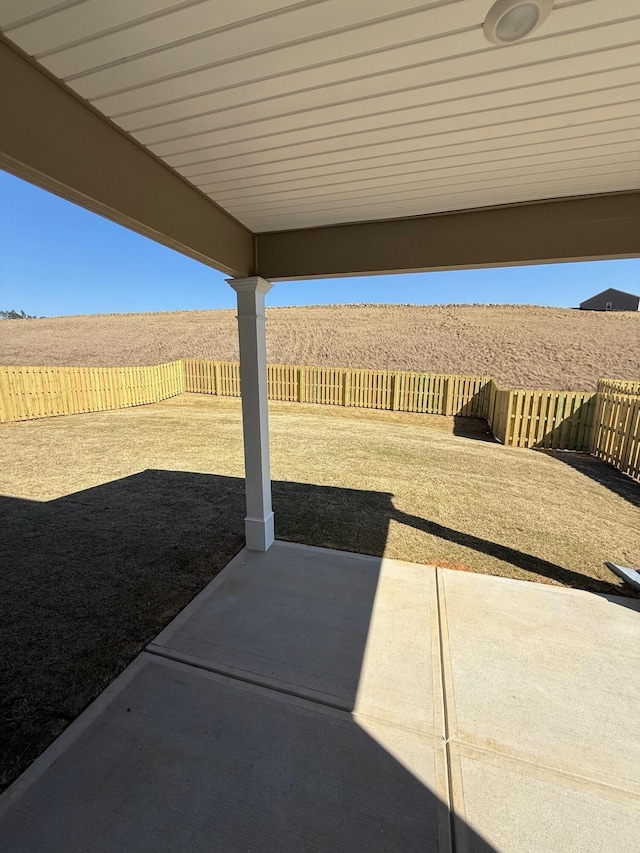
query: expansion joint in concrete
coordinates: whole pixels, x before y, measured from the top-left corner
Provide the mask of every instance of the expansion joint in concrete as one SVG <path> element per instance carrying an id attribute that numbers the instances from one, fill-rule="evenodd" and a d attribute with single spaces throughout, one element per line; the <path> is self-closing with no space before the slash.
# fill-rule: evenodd
<path id="1" fill-rule="evenodd" d="M 446 767 L 446 778 L 447 794 L 449 805 L 449 813 L 451 849 L 452 853 L 456 853 L 455 810 L 455 805 L 453 797 L 453 782 L 452 778 L 449 721 L 445 669 L 446 663 L 444 650 L 446 646 L 448 650 L 448 643 L 445 639 L 446 629 L 446 613 L 444 597 L 444 589 L 440 575 L 440 569 L 435 567 L 436 608 L 438 648 L 440 663 L 440 695 L 442 711 L 443 737 Z"/>
<path id="2" fill-rule="evenodd" d="M 334 710 L 346 713 L 351 713 L 352 709 L 338 699 L 334 701 L 325 695 L 320 695 L 317 691 L 297 689 L 278 680 L 271 678 L 265 678 L 233 667 L 221 665 L 214 665 L 199 658 L 195 658 L 190 655 L 177 652 L 151 642 L 145 649 L 146 653 L 191 667 L 195 669 L 210 672 L 222 676 L 231 680 L 251 685 L 284 695 L 303 700 Z"/>

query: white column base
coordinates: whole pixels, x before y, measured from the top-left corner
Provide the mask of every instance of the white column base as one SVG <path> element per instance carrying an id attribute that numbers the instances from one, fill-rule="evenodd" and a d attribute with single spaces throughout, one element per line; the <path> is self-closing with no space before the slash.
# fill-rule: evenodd
<path id="1" fill-rule="evenodd" d="M 274 515 L 272 511 L 265 519 L 252 518 L 248 517 L 245 518 L 245 528 L 246 546 L 248 550 L 259 551 L 266 552 L 273 543 L 275 539 L 274 528 Z"/>

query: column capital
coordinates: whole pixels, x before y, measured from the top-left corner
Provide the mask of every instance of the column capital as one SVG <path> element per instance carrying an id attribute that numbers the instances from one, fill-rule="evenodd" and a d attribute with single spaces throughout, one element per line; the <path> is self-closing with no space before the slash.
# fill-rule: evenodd
<path id="1" fill-rule="evenodd" d="M 227 283 L 238 293 L 255 292 L 265 294 L 270 291 L 273 286 L 271 282 L 259 276 L 251 276 L 253 277 L 227 279 Z"/>

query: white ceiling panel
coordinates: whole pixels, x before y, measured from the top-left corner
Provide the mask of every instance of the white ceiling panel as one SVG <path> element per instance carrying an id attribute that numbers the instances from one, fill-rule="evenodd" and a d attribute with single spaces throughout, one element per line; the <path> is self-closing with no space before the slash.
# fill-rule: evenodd
<path id="1" fill-rule="evenodd" d="M 205 38 L 204 33 L 212 34 L 246 25 L 249 20 L 278 13 L 290 7 L 300 5 L 300 0 L 236 0 L 232 3 L 210 0 L 197 3 L 161 3 L 156 0 L 157 5 L 168 7 L 161 13 L 141 20 L 140 10 L 127 0 L 121 0 L 125 14 L 137 13 L 131 25 L 123 30 L 121 23 L 115 32 L 106 27 L 101 32 L 90 29 L 91 17 L 86 18 L 86 37 L 71 41 L 69 32 L 63 29 L 56 40 L 49 38 L 43 25 L 38 50 L 47 57 L 50 69 L 62 78 L 74 77 L 101 67 L 111 67 L 124 60 L 133 64 L 135 57 L 142 57 L 179 41 L 183 46 Z M 101 7 L 104 18 L 115 18 L 113 5 L 102 0 L 92 0 Z M 206 60 L 211 63 L 211 53 Z"/>
<path id="2" fill-rule="evenodd" d="M 609 158 L 596 158 L 583 164 L 579 162 L 569 168 L 566 163 L 538 164 L 531 168 L 502 169 L 497 163 L 488 170 L 468 169 L 447 178 L 440 174 L 416 180 L 402 180 L 373 188 L 360 184 L 337 188 L 317 188 L 313 193 L 301 194 L 305 201 L 305 210 L 310 211 L 344 203 L 347 207 L 365 201 L 370 204 L 384 204 L 388 201 L 397 202 L 450 192 L 466 191 L 469 187 L 492 189 L 497 186 L 504 186 L 505 182 L 516 181 L 518 185 L 537 183 L 554 182 L 560 177 L 564 182 L 578 178 L 599 179 L 604 176 L 619 174 L 633 174 L 640 179 L 637 150 L 623 160 L 612 165 Z M 292 195 L 271 200 L 260 197 L 253 199 L 227 200 L 224 207 L 240 215 L 293 213 L 299 204 L 299 197 Z"/>
<path id="3" fill-rule="evenodd" d="M 572 123 L 570 130 L 565 127 L 543 130 L 518 132 L 492 139 L 465 141 L 452 144 L 445 139 L 438 145 L 432 140 L 426 147 L 422 139 L 404 141 L 401 145 L 387 146 L 384 150 L 377 147 L 365 155 L 358 151 L 345 151 L 338 149 L 327 153 L 313 164 L 304 158 L 296 160 L 285 159 L 263 164 L 237 166 L 229 162 L 212 173 L 210 165 L 201 163 L 182 168 L 180 172 L 202 188 L 215 177 L 217 181 L 244 181 L 277 180 L 281 182 L 305 175 L 324 176 L 327 180 L 337 174 L 374 166 L 383 168 L 392 164 L 412 161 L 421 164 L 418 170 L 427 170 L 432 163 L 454 156 L 465 158 L 482 152 L 494 158 L 516 156 L 529 152 L 538 153 L 550 145 L 562 145 L 562 149 L 569 152 L 578 149 L 584 144 L 606 144 L 614 140 L 637 138 L 640 122 L 640 113 L 634 116 L 620 116 L 595 122 L 590 115 L 588 121 Z"/>
<path id="4" fill-rule="evenodd" d="M 388 0 L 324 0 L 300 4 L 279 14 L 245 22 L 244 26 L 231 28 L 223 32 L 182 41 L 146 55 L 129 57 L 125 62 L 82 75 L 76 82 L 77 91 L 87 98 L 97 99 L 115 91 L 129 90 L 164 78 L 188 74 L 195 68 L 201 68 L 215 77 L 214 68 L 230 60 L 236 60 L 258 53 L 262 57 L 262 69 L 271 72 L 271 54 L 277 54 L 280 48 L 295 42 L 313 42 L 317 40 L 317 34 L 329 21 L 338 38 L 345 28 L 361 29 L 366 19 L 389 17 L 389 4 Z M 396 13 L 416 7 L 416 0 L 393 0 Z M 321 40 L 330 40 L 332 36 L 323 36 Z"/>
<path id="5" fill-rule="evenodd" d="M 279 147 L 244 153 L 239 144 L 238 153 L 231 154 L 228 147 L 215 158 L 207 157 L 207 152 L 191 153 L 165 157 L 166 162 L 188 174 L 191 166 L 198 166 L 202 172 L 202 165 L 238 168 L 259 164 L 290 162 L 295 159 L 308 165 L 317 165 L 329 155 L 349 153 L 355 156 L 369 156 L 373 153 L 393 153 L 408 148 L 414 149 L 419 142 L 425 152 L 433 145 L 446 145 L 451 148 L 462 142 L 478 143 L 482 140 L 499 139 L 512 134 L 520 135 L 558 128 L 569 130 L 575 123 L 601 121 L 625 116 L 636 125 L 638 115 L 638 103 L 634 98 L 616 103 L 612 96 L 605 105 L 588 109 L 588 114 L 581 109 L 569 114 L 556 105 L 547 104 L 545 114 L 534 117 L 524 115 L 505 126 L 489 114 L 486 119 L 476 115 L 474 122 L 463 116 L 455 116 L 433 122 L 426 133 L 423 128 L 390 127 L 380 130 L 371 139 L 355 134 L 329 140 L 330 144 L 311 147 L 305 144 L 288 145 L 285 135 L 281 138 Z"/>
<path id="6" fill-rule="evenodd" d="M 173 168 L 253 230 L 280 229 L 434 212 L 640 187 L 640 7 L 637 0 L 561 0 L 535 34 L 512 46 L 493 46 L 484 39 L 481 24 L 493 0 L 301 0 L 77 0 L 0 0 L 0 28 L 15 42 Z"/>
<path id="7" fill-rule="evenodd" d="M 559 37 L 538 37 L 514 46 L 490 47 L 477 29 L 462 32 L 424 43 L 415 43 L 374 54 L 358 55 L 332 63 L 304 69 L 286 67 L 275 74 L 279 53 L 246 58 L 149 83 L 143 86 L 91 98 L 102 111 L 116 119 L 129 112 L 209 93 L 219 95 L 210 108 L 241 111 L 245 105 L 258 107 L 266 102 L 274 113 L 299 108 L 302 102 L 309 109 L 320 104 L 365 98 L 439 81 L 500 71 L 507 75 L 511 69 L 530 64 L 542 65 L 564 56 L 582 57 L 583 68 L 587 71 L 585 56 L 608 49 L 638 44 L 640 10 L 637 18 L 608 24 L 597 31 L 591 28 L 571 32 L 562 37 L 562 46 L 558 45 Z M 82 79 L 73 85 L 84 96 Z M 248 93 L 234 89 L 240 84 L 248 86 Z"/>
<path id="8" fill-rule="evenodd" d="M 228 172 L 214 181 L 207 175 L 197 181 L 203 191 L 213 196 L 222 195 L 229 189 L 257 195 L 268 190 L 343 183 L 376 174 L 380 176 L 423 173 L 426 162 L 430 173 L 449 166 L 461 167 L 468 163 L 477 167 L 490 165 L 496 161 L 496 151 L 502 152 L 501 163 L 513 164 L 522 159 L 524 165 L 542 161 L 550 156 L 571 158 L 595 156 L 606 151 L 611 155 L 637 147 L 640 136 L 640 115 L 636 126 L 616 132 L 616 142 L 610 142 L 610 131 L 567 139 L 564 135 L 560 141 L 550 139 L 527 144 L 506 146 L 503 141 L 478 142 L 460 154 L 461 146 L 451 149 L 445 146 L 431 151 L 413 151 L 388 157 L 372 157 L 335 164 L 328 175 L 325 167 L 317 167 L 260 175 L 250 175 L 252 170 L 243 169 L 232 174 Z"/>
<path id="9" fill-rule="evenodd" d="M 385 34 L 385 22 L 337 34 L 329 38 L 293 44 L 271 52 L 235 58 L 212 69 L 203 69 L 191 75 L 183 82 L 196 92 L 196 112 L 228 108 L 244 102 L 254 103 L 264 99 L 271 99 L 294 92 L 317 90 L 348 80 L 377 75 L 409 66 L 424 66 L 450 54 L 448 48 L 436 43 L 435 38 L 415 40 L 415 33 L 422 28 L 424 20 L 435 17 L 435 10 L 429 12 L 403 17 L 398 22 L 405 31 L 405 45 L 389 47 Z M 106 98 L 106 103 L 114 106 L 114 115 L 124 105 L 129 106 L 134 100 L 134 91 L 128 90 L 129 97 Z M 470 31 L 456 35 L 456 50 L 462 50 L 466 41 L 467 46 L 476 45 L 477 35 Z M 171 91 L 160 84 L 147 87 L 151 98 L 164 98 Z M 208 101 L 200 101 L 203 86 L 207 87 Z M 444 27 L 443 39 L 450 35 Z"/>
<path id="10" fill-rule="evenodd" d="M 451 109 L 470 110 L 474 101 L 499 105 L 515 101 L 538 100 L 543 97 L 559 97 L 581 91 L 599 89 L 638 81 L 637 49 L 633 47 L 599 52 L 593 59 L 589 73 L 579 75 L 575 74 L 581 63 L 576 59 L 565 59 L 534 66 L 510 69 L 508 88 L 502 90 L 494 88 L 506 78 L 488 74 L 435 82 L 427 86 L 418 86 L 356 102 L 348 101 L 324 108 L 331 111 L 331 124 L 327 123 L 321 109 L 294 112 L 269 119 L 251 121 L 252 138 L 268 136 L 272 124 L 274 136 L 282 132 L 281 120 L 292 118 L 298 131 L 325 127 L 325 137 L 332 132 L 341 133 L 348 122 L 366 121 L 380 123 L 398 120 L 395 114 L 400 111 L 408 115 L 405 121 L 412 119 L 410 114 L 435 105 L 449 104 Z M 228 116 L 206 114 L 139 130 L 127 127 L 143 144 L 155 144 L 157 151 L 162 143 L 184 139 L 184 151 L 196 148 L 199 135 L 210 131 L 213 122 L 217 121 L 215 144 L 226 144 L 225 134 L 246 135 L 246 123 L 229 122 Z M 119 122 L 125 127 L 130 116 Z"/>
<path id="11" fill-rule="evenodd" d="M 19 22 L 32 19 L 33 17 L 38 16 L 45 12 L 49 13 L 56 9 L 67 6 L 71 3 L 75 3 L 77 0 L 3 0 L 0 3 L 0 27 L 5 31 Z"/>
<path id="12" fill-rule="evenodd" d="M 520 203 L 525 196 L 528 201 L 535 201 L 584 195 L 626 191 L 635 175 L 623 175 L 588 181 L 589 192 L 584 193 L 577 191 L 585 184 L 579 179 L 569 182 L 544 182 L 539 181 L 511 186 L 496 193 L 485 187 L 473 185 L 461 192 L 446 192 L 440 195 L 427 194 L 413 201 L 378 204 L 366 203 L 337 209 L 334 205 L 315 212 L 310 212 L 292 224 L 292 214 L 276 214 L 271 216 L 252 214 L 247 218 L 247 224 L 254 232 L 286 230 L 399 217 L 409 217 L 471 209 L 480 207 L 515 204 Z"/>
<path id="13" fill-rule="evenodd" d="M 365 190 L 419 185 L 421 181 L 438 182 L 451 187 L 455 181 L 466 180 L 472 175 L 491 173 L 506 178 L 530 174 L 532 169 L 543 170 L 548 175 L 562 170 L 566 175 L 572 168 L 590 168 L 594 174 L 622 164 L 626 167 L 638 166 L 640 162 L 640 138 L 635 140 L 586 151 L 574 151 L 570 168 L 567 163 L 566 152 L 554 152 L 512 160 L 471 158 L 463 165 L 452 163 L 430 168 L 427 179 L 423 178 L 416 180 L 416 172 L 412 165 L 389 168 L 384 176 L 371 172 L 336 176 L 334 181 L 319 183 L 311 179 L 296 181 L 275 187 L 233 188 L 214 188 L 209 192 L 220 203 L 225 206 L 247 201 L 257 209 L 259 205 L 271 206 L 282 200 L 309 201 L 315 197 L 324 197 L 339 190 L 340 194 L 348 194 Z"/>
<path id="14" fill-rule="evenodd" d="M 396 157 L 381 164 L 377 160 L 364 162 L 373 164 L 351 163 L 335 167 L 329 177 L 323 170 L 320 175 L 312 170 L 296 172 L 297 177 L 287 173 L 284 177 L 270 175 L 253 178 L 240 177 L 201 184 L 202 190 L 224 203 L 225 198 L 259 197 L 275 193 L 285 193 L 297 189 L 311 189 L 317 186 L 346 185 L 362 180 L 374 179 L 380 186 L 397 176 L 422 174 L 425 156 L 418 158 L 412 154 Z M 640 151 L 640 117 L 637 127 L 618 134 L 624 138 L 614 143 L 598 144 L 598 136 L 579 140 L 565 140 L 560 144 L 525 146 L 515 149 L 513 154 L 500 148 L 486 150 L 479 146 L 469 154 L 432 156 L 428 158 L 429 174 L 448 169 L 456 170 L 466 165 L 476 169 L 483 168 L 499 162 L 507 167 L 516 166 L 526 167 L 538 163 L 554 162 L 563 163 L 568 162 L 567 151 L 571 152 L 571 162 L 607 155 L 615 159 L 618 154 Z"/>
<path id="15" fill-rule="evenodd" d="M 35 56 L 84 39 L 94 39 L 97 33 L 120 28 L 137 20 L 161 13 L 173 7 L 185 5 L 176 0 L 97 0 L 84 0 L 84 2 L 59 5 L 45 16 L 39 16 L 21 24 L 15 24 L 5 28 L 5 32 L 13 38 L 20 41 L 22 48 Z"/>
<path id="16" fill-rule="evenodd" d="M 572 111 L 635 99 L 638 95 L 639 78 L 637 65 L 604 75 L 600 79 L 585 79 L 581 91 L 576 94 L 576 86 L 568 83 L 566 87 L 552 85 L 552 98 L 544 85 L 492 94 L 490 109 L 485 95 L 426 103 L 424 95 L 401 92 L 388 102 L 388 109 L 393 102 L 395 109 L 350 119 L 347 106 L 318 110 L 313 114 L 314 124 L 310 127 L 303 126 L 308 115 L 291 114 L 255 123 L 250 129 L 252 140 L 260 151 L 282 142 L 285 133 L 288 146 L 336 137 L 345 138 L 352 134 L 373 134 L 377 142 L 385 129 L 399 130 L 404 127 L 414 127 L 420 133 L 438 133 L 438 120 L 451 120 L 456 127 L 500 122 L 507 123 L 536 115 L 545 115 L 565 109 Z M 247 127 L 243 125 L 224 128 L 216 131 L 154 143 L 143 134 L 133 134 L 148 145 L 161 157 L 183 153 L 187 156 L 204 150 L 227 149 L 229 145 L 242 144 L 247 138 Z"/>
<path id="17" fill-rule="evenodd" d="M 412 91 L 420 104 L 437 100 L 456 99 L 481 93 L 490 96 L 495 92 L 550 82 L 572 81 L 575 88 L 577 78 L 601 71 L 637 64 L 637 44 L 622 49 L 616 45 L 612 49 L 599 51 L 590 56 L 589 70 L 585 69 L 583 55 L 563 57 L 541 63 L 497 69 L 451 77 L 443 73 L 444 69 L 438 69 L 438 75 L 434 74 L 426 85 L 422 85 L 414 78 L 414 85 L 403 90 L 406 95 Z M 211 114 L 248 103 L 255 103 L 263 99 L 270 84 L 276 92 L 274 98 L 285 94 L 285 79 L 273 81 L 256 81 L 251 86 L 243 87 L 199 96 L 116 116 L 119 124 L 126 129 L 141 136 L 151 129 L 152 142 L 201 131 L 210 126 Z M 392 90 L 391 94 L 379 91 L 368 99 L 373 104 L 345 101 L 352 109 L 360 108 L 360 114 L 372 114 L 372 106 L 378 113 L 388 109 L 383 98 L 396 98 L 397 92 Z M 224 117 L 218 120 L 223 126 Z"/>

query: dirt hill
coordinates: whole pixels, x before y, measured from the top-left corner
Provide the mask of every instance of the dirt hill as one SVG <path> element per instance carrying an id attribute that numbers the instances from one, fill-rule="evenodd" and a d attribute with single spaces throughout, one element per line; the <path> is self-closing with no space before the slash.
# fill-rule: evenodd
<path id="1" fill-rule="evenodd" d="M 640 379 L 640 313 L 605 313 L 530 306 L 492 306 L 472 305 L 404 306 L 355 305 L 299 308 L 272 308 L 267 311 L 268 360 L 275 363 L 382 368 L 492 375 L 504 386 L 517 387 L 592 390 L 600 377 Z M 238 358 L 235 312 L 230 310 L 88 316 L 0 321 L 0 364 L 115 366 L 158 363 L 180 357 L 233 360 Z"/>

